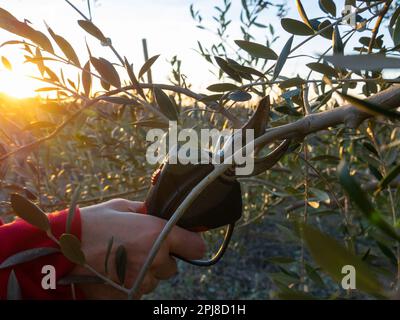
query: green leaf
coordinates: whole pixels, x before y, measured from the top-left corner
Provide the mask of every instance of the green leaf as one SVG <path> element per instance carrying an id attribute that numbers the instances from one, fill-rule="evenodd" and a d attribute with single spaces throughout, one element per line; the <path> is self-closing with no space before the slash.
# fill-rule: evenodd
<path id="1" fill-rule="evenodd" d="M 55 253 L 59 252 L 59 249 L 55 248 L 48 247 L 44 247 L 42 248 L 36 248 L 30 249 L 23 251 L 21 251 L 9 257 L 0 264 L 0 270 L 3 269 L 34 260 L 40 257 L 46 256 Z"/>
<path id="2" fill-rule="evenodd" d="M 47 216 L 40 208 L 30 201 L 24 197 L 18 194 L 11 194 L 11 205 L 16 215 L 32 225 L 36 227 L 45 232 L 50 231 L 50 224 Z"/>
<path id="3" fill-rule="evenodd" d="M 76 65 L 80 67 L 80 62 L 78 57 L 75 51 L 69 42 L 64 38 L 63 37 L 56 34 L 54 32 L 49 26 L 48 30 L 50 34 L 59 47 L 67 58 L 71 61 Z"/>
<path id="4" fill-rule="evenodd" d="M 317 197 L 319 201 L 329 204 L 330 202 L 330 198 L 328 194 L 324 191 L 319 189 L 310 187 L 310 191 Z"/>
<path id="5" fill-rule="evenodd" d="M 350 197 L 356 204 L 370 223 L 378 228 L 387 235 L 395 240 L 400 241 L 400 237 L 395 230 L 382 216 L 373 206 L 366 195 L 362 190 L 359 185 L 352 176 L 350 176 L 349 170 L 347 165 L 345 161 L 342 161 L 339 165 L 337 170 L 339 177 L 339 181 Z"/>
<path id="6" fill-rule="evenodd" d="M 239 102 L 244 102 L 252 99 L 252 95 L 247 92 L 239 90 L 237 90 L 230 93 L 229 92 L 228 99 L 231 100 Z"/>
<path id="7" fill-rule="evenodd" d="M 317 264 L 337 282 L 340 284 L 344 276 L 342 273 L 342 268 L 347 265 L 353 266 L 356 270 L 356 285 L 357 289 L 368 293 L 380 295 L 383 294 L 383 289 L 381 284 L 374 273 L 370 269 L 363 261 L 345 248 L 334 239 L 314 228 L 306 224 L 302 224 L 301 227 L 303 233 L 303 237 L 308 248 L 313 258 Z"/>
<path id="8" fill-rule="evenodd" d="M 350 70 L 358 71 L 365 70 L 375 71 L 376 70 L 389 69 L 393 68 L 396 69 L 400 68 L 400 59 L 396 58 L 388 57 L 378 54 L 369 54 L 367 55 L 349 55 L 345 56 L 341 55 L 328 56 L 324 58 L 324 60 L 331 63 L 337 67 L 346 68 Z"/>
<path id="9" fill-rule="evenodd" d="M 338 77 L 338 75 L 337 71 L 333 68 L 326 64 L 314 62 L 315 63 L 308 63 L 307 66 L 308 67 L 312 70 L 323 74 L 331 78 L 334 77 Z"/>
<path id="10" fill-rule="evenodd" d="M 115 260 L 115 265 L 117 274 L 120 284 L 124 284 L 125 283 L 125 279 L 127 266 L 127 252 L 124 246 L 120 245 L 117 249 L 116 251 Z"/>
<path id="11" fill-rule="evenodd" d="M 117 88 L 121 88 L 121 82 L 118 73 L 115 68 L 110 62 L 103 58 L 99 58 L 99 59 L 92 57 L 91 56 L 90 60 L 92 64 L 103 79 L 107 81 L 110 84 Z"/>
<path id="12" fill-rule="evenodd" d="M 150 59 L 146 61 L 140 70 L 138 76 L 139 79 L 141 79 L 145 73 L 149 71 L 149 70 L 156 61 L 160 55 L 156 55 L 150 58 Z"/>
<path id="13" fill-rule="evenodd" d="M 338 26 L 336 25 L 332 34 L 332 39 L 333 53 L 336 55 L 343 55 L 344 51 L 344 45 L 341 38 L 339 31 Z"/>
<path id="14" fill-rule="evenodd" d="M 235 85 L 230 83 L 220 83 L 218 84 L 214 84 L 207 87 L 207 90 L 215 92 L 223 92 L 230 91 L 238 89 L 238 86 Z"/>
<path id="15" fill-rule="evenodd" d="M 332 40 L 334 28 L 329 20 L 325 20 L 319 24 L 318 27 L 318 31 L 321 31 L 321 32 L 320 35 L 325 38 L 331 40 Z M 324 30 L 322 31 L 320 30 Z"/>
<path id="16" fill-rule="evenodd" d="M 60 238 L 60 245 L 61 251 L 66 258 L 72 262 L 76 264 L 81 266 L 85 264 L 85 258 L 84 254 L 81 249 L 81 244 L 78 238 L 72 234 L 68 234 L 64 233 Z"/>
<path id="17" fill-rule="evenodd" d="M 90 34 L 99 40 L 103 43 L 107 43 L 107 39 L 98 27 L 93 24 L 93 22 L 85 20 L 78 20 L 78 23 L 80 26 L 82 28 L 88 33 Z"/>
<path id="18" fill-rule="evenodd" d="M 308 277 L 318 286 L 322 288 L 325 288 L 326 286 L 320 275 L 318 273 L 317 269 L 314 268 L 307 263 L 305 265 L 305 269 Z"/>
<path id="19" fill-rule="evenodd" d="M 219 57 L 215 56 L 214 58 L 216 62 L 223 72 L 224 72 L 234 80 L 239 82 L 243 81 L 242 80 L 239 74 L 236 70 L 232 68 L 228 62 L 223 59 Z"/>
<path id="20" fill-rule="evenodd" d="M 313 29 L 311 24 L 309 20 L 302 4 L 300 0 L 296 0 L 296 3 L 299 14 L 303 21 L 309 28 Z"/>
<path id="21" fill-rule="evenodd" d="M 390 261 L 394 266 L 397 266 L 397 259 L 395 255 L 391 249 L 383 243 L 379 241 L 376 241 L 377 246 L 378 246 L 381 251 Z"/>
<path id="22" fill-rule="evenodd" d="M 273 81 L 278 77 L 290 53 L 293 41 L 294 36 L 291 36 L 283 48 L 282 51 L 279 56 L 275 66 L 272 81 Z"/>
<path id="23" fill-rule="evenodd" d="M 288 18 L 284 18 L 282 19 L 281 20 L 281 24 L 284 30 L 294 35 L 305 36 L 313 35 L 315 31 L 306 24 L 300 21 L 294 19 Z"/>
<path id="24" fill-rule="evenodd" d="M 114 104 L 125 105 L 133 105 L 137 104 L 136 101 L 133 100 L 125 97 L 113 96 L 115 97 L 101 97 L 100 101 L 101 100 L 106 101 Z"/>
<path id="25" fill-rule="evenodd" d="M 400 164 L 390 170 L 390 171 L 379 183 L 378 188 L 378 192 L 388 187 L 391 182 L 400 174 Z"/>
<path id="26" fill-rule="evenodd" d="M 276 60 L 278 57 L 276 53 L 271 49 L 270 48 L 260 44 L 248 41 L 240 40 L 235 40 L 235 42 L 239 47 L 247 52 L 252 56 L 258 58 L 273 60 Z"/>
<path id="27" fill-rule="evenodd" d="M 7 287 L 7 300 L 22 300 L 21 288 L 20 287 L 18 280 L 14 271 L 15 270 L 11 270 L 8 280 Z"/>
<path id="28" fill-rule="evenodd" d="M 108 243 L 106 253 L 104 264 L 104 266 L 105 274 L 108 275 L 109 271 L 108 269 L 109 259 L 112 249 L 114 241 L 114 237 L 111 237 Z"/>
<path id="29" fill-rule="evenodd" d="M 297 77 L 285 80 L 280 83 L 279 86 L 281 89 L 285 89 L 296 86 L 297 87 L 299 87 L 306 83 L 303 79 L 297 76 Z"/>
<path id="30" fill-rule="evenodd" d="M 319 5 L 320 7 L 325 13 L 330 14 L 334 17 L 336 17 L 336 6 L 333 0 L 319 0 Z"/>
<path id="31" fill-rule="evenodd" d="M 395 26 L 393 30 L 392 38 L 395 46 L 396 46 L 400 45 L 400 18 L 398 17 L 396 21 Z"/>
<path id="32" fill-rule="evenodd" d="M 90 65 L 90 61 L 88 61 L 84 66 L 83 70 L 82 71 L 82 82 L 84 90 L 86 97 L 89 97 L 90 95 L 91 88 L 92 84 L 92 78 Z"/>
<path id="33" fill-rule="evenodd" d="M 231 63 L 229 64 L 231 68 L 240 73 L 240 75 L 244 77 L 245 73 L 247 75 L 257 75 L 258 77 L 265 78 L 265 75 L 261 72 L 253 68 L 241 65 L 237 63 Z"/>
<path id="34" fill-rule="evenodd" d="M 137 126 L 154 128 L 158 128 L 165 129 L 169 127 L 168 123 L 162 119 L 155 118 L 152 118 L 148 119 L 143 119 L 132 123 L 132 125 Z"/>
<path id="35" fill-rule="evenodd" d="M 73 196 L 72 194 L 71 202 L 68 213 L 66 224 L 66 232 L 67 234 L 70 233 L 72 222 L 76 212 L 77 204 L 77 203 L 79 199 L 81 190 L 81 186 L 79 184 L 74 191 Z"/>
<path id="36" fill-rule="evenodd" d="M 178 112 L 175 106 L 175 105 L 170 99 L 168 95 L 164 93 L 164 91 L 156 87 L 154 89 L 154 93 L 155 99 L 160 109 L 164 115 L 168 117 L 168 119 L 176 121 L 178 121 Z"/>
<path id="37" fill-rule="evenodd" d="M 222 98 L 223 94 L 214 94 L 210 95 L 206 95 L 202 97 L 199 101 L 200 101 L 207 104 L 208 103 L 216 102 Z"/>
<path id="38" fill-rule="evenodd" d="M 7 69 L 11 71 L 12 70 L 12 66 L 8 59 L 6 57 L 2 56 L 1 58 L 3 66 Z"/>
<path id="39" fill-rule="evenodd" d="M 50 41 L 43 33 L 34 29 L 26 23 L 18 21 L 13 15 L 4 9 L 0 8 L 0 28 L 32 41 L 43 49 L 51 53 L 54 53 L 54 51 Z"/>
<path id="40" fill-rule="evenodd" d="M 146 97 L 143 90 L 140 85 L 139 82 L 136 77 L 133 70 L 133 65 L 129 64 L 129 63 L 126 57 L 125 57 L 124 63 L 125 61 L 125 68 L 127 69 L 128 75 L 133 86 L 136 91 L 140 94 L 142 98 L 146 100 Z"/>
<path id="41" fill-rule="evenodd" d="M 357 108 L 361 110 L 374 116 L 377 116 L 382 115 L 390 118 L 391 119 L 400 119 L 400 113 L 396 111 L 385 109 L 378 105 L 368 101 L 359 99 L 355 97 L 343 93 L 339 93 L 342 97 Z"/>

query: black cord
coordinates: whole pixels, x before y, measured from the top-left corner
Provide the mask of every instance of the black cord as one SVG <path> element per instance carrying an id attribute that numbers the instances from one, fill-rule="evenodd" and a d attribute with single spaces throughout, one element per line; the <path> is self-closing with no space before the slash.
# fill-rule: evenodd
<path id="1" fill-rule="evenodd" d="M 187 263 L 197 266 L 206 267 L 211 266 L 217 263 L 223 256 L 228 246 L 232 236 L 234 230 L 235 224 L 233 223 L 228 225 L 224 238 L 224 239 L 218 251 L 211 259 L 207 260 L 189 260 L 177 255 L 172 255 L 175 257 Z"/>

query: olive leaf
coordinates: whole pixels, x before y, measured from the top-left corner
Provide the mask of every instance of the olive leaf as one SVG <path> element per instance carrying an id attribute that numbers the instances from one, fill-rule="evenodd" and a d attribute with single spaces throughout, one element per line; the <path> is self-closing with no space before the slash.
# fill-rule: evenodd
<path id="1" fill-rule="evenodd" d="M 282 51 L 279 56 L 274 69 L 272 81 L 276 79 L 279 75 L 290 53 L 293 41 L 294 36 L 291 36 L 283 48 Z"/>
<path id="2" fill-rule="evenodd" d="M 294 19 L 288 18 L 284 18 L 282 19 L 281 20 L 281 24 L 284 30 L 294 35 L 305 36 L 313 35 L 314 34 L 314 30 L 306 24 L 300 21 Z"/>
<path id="3" fill-rule="evenodd" d="M 380 241 L 376 241 L 376 243 L 378 247 L 381 251 L 390 261 L 393 265 L 393 266 L 397 266 L 397 259 L 395 255 L 391 249 L 386 245 L 382 242 Z"/>
<path id="4" fill-rule="evenodd" d="M 318 230 L 306 224 L 301 224 L 300 227 L 305 242 L 313 258 L 317 264 L 337 282 L 340 284 L 343 278 L 342 270 L 343 266 L 350 265 L 356 269 L 356 279 L 357 289 L 369 293 L 379 295 L 383 295 L 383 288 L 377 277 L 370 269 L 368 265 L 363 262 L 360 258 L 349 251 L 334 239 Z"/>
<path id="5" fill-rule="evenodd" d="M 227 61 L 219 57 L 215 56 L 214 58 L 221 70 L 234 80 L 240 82 L 242 81 L 240 74 L 234 69 L 233 69 Z"/>
<path id="6" fill-rule="evenodd" d="M 72 196 L 70 205 L 67 218 L 66 225 L 66 232 L 67 234 L 70 233 L 72 222 L 74 218 L 76 212 L 77 202 L 79 198 L 81 189 L 81 187 L 79 184 L 74 191 L 73 195 Z"/>
<path id="7" fill-rule="evenodd" d="M 333 35 L 333 31 L 334 29 L 330 21 L 329 20 L 325 20 L 319 24 L 318 27 L 318 31 L 320 31 L 320 35 L 325 38 L 331 40 L 332 40 Z"/>
<path id="8" fill-rule="evenodd" d="M 375 116 L 383 115 L 392 119 L 400 119 L 400 113 L 396 111 L 388 110 L 374 103 L 351 96 L 343 93 L 339 93 L 342 97 L 357 108 L 365 112 Z"/>
<path id="9" fill-rule="evenodd" d="M 60 240 L 59 239 L 61 251 L 66 258 L 72 262 L 78 265 L 84 265 L 85 263 L 85 258 L 84 254 L 81 249 L 81 244 L 78 238 L 71 234 L 67 234 L 65 233 L 61 235 Z"/>
<path id="10" fill-rule="evenodd" d="M 300 15 L 300 16 L 305 24 L 312 29 L 313 29 L 312 24 L 311 26 L 310 20 L 309 20 L 302 4 L 300 0 L 296 0 L 296 3 L 298 11 Z"/>
<path id="11" fill-rule="evenodd" d="M 43 33 L 34 29 L 26 23 L 21 22 L 17 19 L 10 13 L 4 9 L 0 8 L 1 9 L 0 14 L 0 28 L 29 40 L 41 47 L 42 49 L 48 51 L 46 52 L 54 53 L 54 51 L 50 41 Z"/>
<path id="12" fill-rule="evenodd" d="M 378 210 L 376 210 L 372 204 L 355 179 L 350 175 L 348 167 L 345 161 L 342 161 L 339 165 L 337 170 L 339 177 L 339 181 L 350 197 L 358 207 L 371 224 L 375 226 L 388 236 L 400 242 L 400 236 L 392 226 L 386 221 Z"/>
<path id="13" fill-rule="evenodd" d="M 248 41 L 240 40 L 235 40 L 234 42 L 242 49 L 249 53 L 253 57 L 271 60 L 276 60 L 278 57 L 276 53 L 271 49 L 270 48 L 260 44 Z"/>
<path id="14" fill-rule="evenodd" d="M 141 68 L 138 75 L 138 79 L 141 79 L 145 73 L 149 71 L 152 66 L 156 61 L 159 57 L 161 55 L 156 55 L 147 60 Z"/>
<path id="15" fill-rule="evenodd" d="M 115 68 L 110 62 L 103 58 L 99 58 L 99 59 L 92 57 L 91 56 L 90 60 L 92 64 L 103 79 L 107 81 L 110 84 L 117 88 L 121 88 L 121 83 L 119 75 Z"/>
<path id="16" fill-rule="evenodd" d="M 326 64 L 314 62 L 312 63 L 308 63 L 307 66 L 308 67 L 312 70 L 323 74 L 329 77 L 338 77 L 338 75 L 337 71 L 333 68 Z"/>
<path id="17" fill-rule="evenodd" d="M 133 69 L 133 65 L 129 63 L 126 57 L 125 57 L 124 61 L 125 67 L 127 70 L 127 72 L 132 84 L 137 92 L 141 95 L 142 98 L 146 100 L 146 97 L 134 73 Z"/>
<path id="18" fill-rule="evenodd" d="M 285 81 L 280 82 L 279 86 L 281 89 L 285 89 L 296 86 L 297 87 L 299 87 L 306 83 L 305 80 L 297 76 L 297 77 L 284 80 Z"/>
<path id="19" fill-rule="evenodd" d="M 15 273 L 14 270 L 11 270 L 8 280 L 7 287 L 7 300 L 22 300 L 21 288 Z"/>
<path id="20" fill-rule="evenodd" d="M 11 205 L 16 215 L 32 225 L 46 232 L 50 230 L 50 224 L 47 216 L 40 208 L 30 201 L 24 197 L 18 194 L 11 194 Z"/>
<path id="21" fill-rule="evenodd" d="M 264 78 L 265 76 L 263 73 L 253 68 L 241 65 L 237 63 L 230 63 L 229 66 L 236 71 L 240 73 L 240 75 L 244 77 L 245 74 L 249 76 L 254 75 L 258 75 L 256 76 L 260 77 Z"/>
<path id="22" fill-rule="evenodd" d="M 320 7 L 325 13 L 330 14 L 335 17 L 336 17 L 336 5 L 333 0 L 319 0 L 319 5 Z"/>
<path id="23" fill-rule="evenodd" d="M 154 93 L 155 99 L 160 108 L 160 109 L 164 115 L 168 117 L 168 119 L 176 121 L 178 121 L 178 112 L 175 105 L 170 99 L 168 95 L 164 93 L 164 91 L 156 87 L 154 89 Z"/>
<path id="24" fill-rule="evenodd" d="M 9 257 L 0 264 L 0 270 L 3 269 L 34 260 L 40 257 L 46 256 L 55 253 L 60 252 L 60 250 L 56 248 L 47 247 L 43 247 L 41 248 L 34 248 L 19 252 Z"/>
<path id="25" fill-rule="evenodd" d="M 75 51 L 72 46 L 66 39 L 61 36 L 57 35 L 49 26 L 48 30 L 50 34 L 59 47 L 67 58 L 71 61 L 76 65 L 80 67 L 80 62 L 78 57 Z"/>
<path id="26" fill-rule="evenodd" d="M 90 61 L 88 61 L 84 66 L 83 70 L 82 71 L 82 82 L 85 94 L 88 98 L 90 95 L 90 94 L 92 83 L 92 78 L 90 65 Z"/>
<path id="27" fill-rule="evenodd" d="M 111 237 L 109 241 L 108 242 L 106 253 L 104 264 L 104 266 L 105 274 L 107 275 L 109 271 L 108 269 L 109 259 L 112 249 L 114 241 L 114 237 Z"/>
<path id="28" fill-rule="evenodd" d="M 400 173 L 400 164 L 390 170 L 386 176 L 379 182 L 377 192 L 379 192 L 387 187 Z"/>
<path id="29" fill-rule="evenodd" d="M 116 251 L 115 260 L 115 265 L 117 274 L 120 284 L 124 284 L 125 283 L 125 279 L 127 266 L 127 252 L 124 246 L 120 245 L 117 249 Z"/>
<path id="30" fill-rule="evenodd" d="M 332 39 L 333 53 L 336 55 L 343 55 L 344 51 L 344 45 L 342 41 L 342 39 L 339 32 L 338 26 L 336 25 L 332 34 Z"/>
<path id="31" fill-rule="evenodd" d="M 395 46 L 399 45 L 400 43 L 400 18 L 398 17 L 395 24 L 393 31 L 392 38 Z"/>
<path id="32" fill-rule="evenodd" d="M 252 99 L 252 95 L 247 92 L 240 90 L 236 90 L 228 94 L 228 99 L 231 100 L 239 102 L 244 102 Z"/>
<path id="33" fill-rule="evenodd" d="M 7 69 L 11 71 L 12 70 L 12 66 L 8 59 L 6 57 L 2 56 L 1 59 L 3 66 Z"/>
<path id="34" fill-rule="evenodd" d="M 137 103 L 133 100 L 125 97 L 120 97 L 117 96 L 113 97 L 101 97 L 101 100 L 109 102 L 115 104 L 126 105 L 130 105 L 135 104 Z"/>
<path id="35" fill-rule="evenodd" d="M 215 92 L 224 92 L 228 91 L 237 90 L 238 88 L 239 87 L 235 85 L 230 83 L 221 83 L 217 84 L 214 84 L 207 87 L 207 90 Z"/>
<path id="36" fill-rule="evenodd" d="M 308 277 L 318 286 L 322 288 L 326 288 L 326 286 L 323 280 L 319 274 L 318 272 L 318 268 L 314 268 L 310 265 L 307 263 L 305 263 L 305 269 Z"/>
<path id="37" fill-rule="evenodd" d="M 88 33 L 90 34 L 99 40 L 103 43 L 107 43 L 107 39 L 98 27 L 93 24 L 93 22 L 85 20 L 78 20 L 78 23 L 80 26 L 82 28 Z"/>

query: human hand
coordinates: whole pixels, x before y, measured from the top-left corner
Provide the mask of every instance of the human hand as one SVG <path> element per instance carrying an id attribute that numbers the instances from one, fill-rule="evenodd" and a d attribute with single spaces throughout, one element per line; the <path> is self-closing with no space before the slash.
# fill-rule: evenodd
<path id="1" fill-rule="evenodd" d="M 80 209 L 82 224 L 82 250 L 86 257 L 87 264 L 104 275 L 104 264 L 109 238 L 114 237 L 114 244 L 109 260 L 109 276 L 114 282 L 118 282 L 115 266 L 115 250 L 121 244 L 125 246 L 128 258 L 125 285 L 128 289 L 132 286 L 153 244 L 165 225 L 166 221 L 157 217 L 141 214 L 144 210 L 144 202 L 134 202 L 122 199 L 115 199 L 110 201 Z M 172 230 L 160 249 L 147 273 L 136 297 L 140 298 L 143 294 L 149 293 L 156 288 L 160 280 L 168 279 L 177 273 L 176 261 L 170 254 L 175 254 L 188 259 L 200 259 L 205 253 L 205 243 L 199 235 L 176 226 Z M 126 295 L 106 284 L 81 284 L 77 286 L 82 289 L 87 299 L 125 299 Z M 77 265 L 71 275 L 93 275 L 90 271 L 83 267 Z"/>

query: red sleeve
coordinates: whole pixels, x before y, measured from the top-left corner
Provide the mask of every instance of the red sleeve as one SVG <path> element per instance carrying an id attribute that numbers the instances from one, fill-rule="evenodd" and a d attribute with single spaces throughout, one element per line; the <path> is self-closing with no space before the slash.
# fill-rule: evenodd
<path id="1" fill-rule="evenodd" d="M 43 289 L 41 283 L 45 274 L 41 274 L 43 266 L 48 265 L 54 266 L 56 273 L 56 277 L 57 281 L 71 272 L 75 265 L 64 257 L 61 253 L 53 253 L 27 262 L 0 270 L 0 299 L 6 299 L 7 295 L 7 286 L 8 280 L 11 270 L 14 270 L 21 289 L 22 299 L 47 299 L 49 300 L 72 299 L 72 290 L 70 285 L 57 285 L 55 289 Z M 59 246 L 49 238 L 46 233 L 31 225 L 21 219 L 18 219 L 13 222 L 8 224 L 0 224 L 0 264 L 8 258 L 19 252 L 34 248 L 49 247 L 57 248 Z M 57 212 L 48 215 L 54 236 L 58 238 L 65 232 L 68 210 Z M 80 212 L 78 208 L 71 225 L 71 232 L 81 240 L 81 223 Z M 81 292 L 76 292 L 78 299 L 83 298 Z"/>

